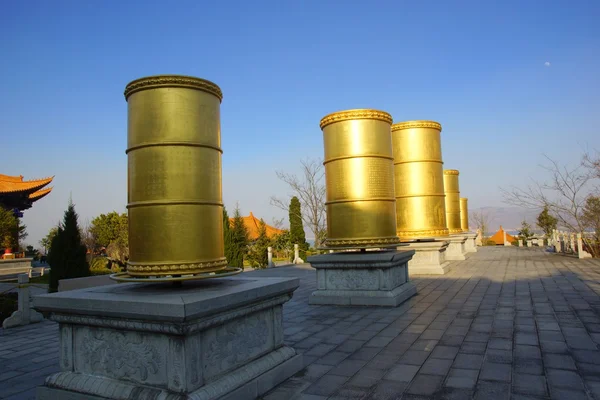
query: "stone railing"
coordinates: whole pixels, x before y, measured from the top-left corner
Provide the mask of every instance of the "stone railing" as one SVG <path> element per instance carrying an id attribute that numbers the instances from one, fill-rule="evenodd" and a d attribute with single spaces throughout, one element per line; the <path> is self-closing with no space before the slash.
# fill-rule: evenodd
<path id="1" fill-rule="evenodd" d="M 554 230 L 551 238 L 550 239 L 550 245 L 556 253 L 571 254 L 577 255 L 580 259 L 593 257 L 590 253 L 585 250 L 584 241 L 585 236 L 581 233 L 569 232 L 568 231 Z"/>

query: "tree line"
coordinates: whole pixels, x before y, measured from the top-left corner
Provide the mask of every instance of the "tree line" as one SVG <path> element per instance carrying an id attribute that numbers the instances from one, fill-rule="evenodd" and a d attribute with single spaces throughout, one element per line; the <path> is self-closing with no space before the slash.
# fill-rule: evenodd
<path id="1" fill-rule="evenodd" d="M 537 219 L 537 223 L 548 238 L 552 234 L 552 230 L 558 227 L 577 233 L 582 233 L 585 250 L 591 253 L 593 257 L 600 257 L 600 188 L 598 184 L 600 179 L 600 153 L 587 151 L 582 154 L 580 162 L 574 166 L 565 165 L 546 156 L 547 164 L 541 167 L 549 174 L 549 179 L 545 181 L 534 181 L 526 187 L 517 187 L 513 186 L 507 189 L 502 189 L 505 201 L 510 204 L 525 208 L 536 209 L 543 209 Z"/>
<path id="2" fill-rule="evenodd" d="M 84 226 L 80 226 L 74 203 L 70 200 L 61 223 L 51 229 L 45 237 L 40 241 L 40 245 L 48 250 L 47 261 L 50 266 L 50 291 L 57 291 L 59 280 L 120 271 L 124 270 L 129 256 L 128 233 L 128 217 L 126 213 L 111 212 L 97 216 Z M 229 266 L 243 268 L 245 263 L 255 268 L 266 268 L 268 263 L 268 247 L 273 247 L 275 251 L 293 258 L 293 244 L 299 244 L 301 258 L 305 258 L 309 245 L 306 241 L 301 214 L 301 206 L 298 198 L 294 197 L 290 200 L 289 209 L 290 229 L 269 237 L 267 233 L 267 226 L 263 219 L 259 220 L 258 237 L 252 241 L 240 210 L 236 205 L 233 217 L 230 221 L 226 208 L 223 208 L 223 236 L 225 255 Z"/>

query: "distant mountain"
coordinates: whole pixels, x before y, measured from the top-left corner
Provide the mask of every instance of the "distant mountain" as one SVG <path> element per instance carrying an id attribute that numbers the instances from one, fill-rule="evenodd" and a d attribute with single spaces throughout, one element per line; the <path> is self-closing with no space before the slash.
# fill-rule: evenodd
<path id="1" fill-rule="evenodd" d="M 525 209 L 518 207 L 483 207 L 481 208 L 469 210 L 470 213 L 482 211 L 488 215 L 489 215 L 489 230 L 492 234 L 499 229 L 500 225 L 508 232 L 516 231 L 520 230 L 521 222 L 525 219 L 531 226 L 534 231 L 540 230 L 539 229 L 536 224 L 537 217 L 541 211 Z"/>

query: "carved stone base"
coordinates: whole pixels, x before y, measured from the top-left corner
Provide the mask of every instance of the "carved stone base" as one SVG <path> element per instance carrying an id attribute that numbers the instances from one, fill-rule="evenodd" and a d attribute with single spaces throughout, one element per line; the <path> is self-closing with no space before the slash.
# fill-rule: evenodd
<path id="1" fill-rule="evenodd" d="M 438 240 L 414 242 L 408 243 L 407 247 L 397 248 L 402 251 L 403 249 L 414 250 L 415 254 L 408 262 L 408 266 L 410 270 L 411 274 L 418 275 L 427 274 L 442 275 L 448 272 L 450 263 L 446 259 L 446 252 L 449 245 L 449 242 L 442 239 L 436 239 Z"/>
<path id="2" fill-rule="evenodd" d="M 477 247 L 476 242 L 477 238 L 477 234 L 472 232 L 466 232 L 461 235 L 467 237 L 467 239 L 465 243 L 465 250 L 468 254 L 469 253 L 477 252 Z"/>
<path id="3" fill-rule="evenodd" d="M 451 235 L 443 239 L 449 242 L 449 245 L 446 252 L 446 260 L 452 261 L 456 261 L 465 260 L 465 256 L 466 252 L 465 245 L 467 238 L 464 234 L 458 235 Z"/>
<path id="4" fill-rule="evenodd" d="M 408 262 L 414 254 L 414 250 L 409 250 L 400 252 L 395 250 L 387 250 L 383 251 L 349 252 L 339 252 L 309 257 L 308 261 L 317 271 L 317 289 L 309 298 L 309 304 L 351 305 L 372 306 L 397 306 L 417 293 L 416 286 L 409 281 L 408 268 Z"/>
<path id="5" fill-rule="evenodd" d="M 248 278 L 236 277 L 183 283 L 182 287 L 175 287 L 171 284 L 118 284 L 34 297 L 34 306 L 60 325 L 60 372 L 49 376 L 38 392 L 38 399 L 194 399 L 255 399 L 303 368 L 302 357 L 283 343 L 282 307 L 299 285 L 297 278 Z"/>

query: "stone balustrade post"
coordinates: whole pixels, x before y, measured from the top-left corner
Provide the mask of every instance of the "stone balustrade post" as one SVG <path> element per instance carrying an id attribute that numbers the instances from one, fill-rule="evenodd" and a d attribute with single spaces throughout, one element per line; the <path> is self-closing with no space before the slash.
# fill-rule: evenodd
<path id="1" fill-rule="evenodd" d="M 300 258 L 299 251 L 299 246 L 298 244 L 294 244 L 294 259 L 293 263 L 296 264 L 301 264 L 305 262 Z"/>
<path id="2" fill-rule="evenodd" d="M 267 252 L 268 250 L 268 262 L 267 267 L 270 268 L 275 267 L 275 265 L 273 262 L 273 256 L 272 247 L 268 247 Z"/>
<path id="3" fill-rule="evenodd" d="M 5 319 L 2 325 L 4 329 L 22 325 L 25 325 L 43 320 L 43 316 L 39 313 L 31 309 L 30 302 L 30 290 L 28 285 L 29 281 L 29 274 L 18 274 L 18 307 L 17 311 L 13 312 L 11 316 Z"/>
<path id="4" fill-rule="evenodd" d="M 583 237 L 581 233 L 577 233 L 577 244 L 578 258 L 581 259 L 588 258 L 592 258 L 592 255 L 586 251 L 585 250 L 583 246 Z"/>

